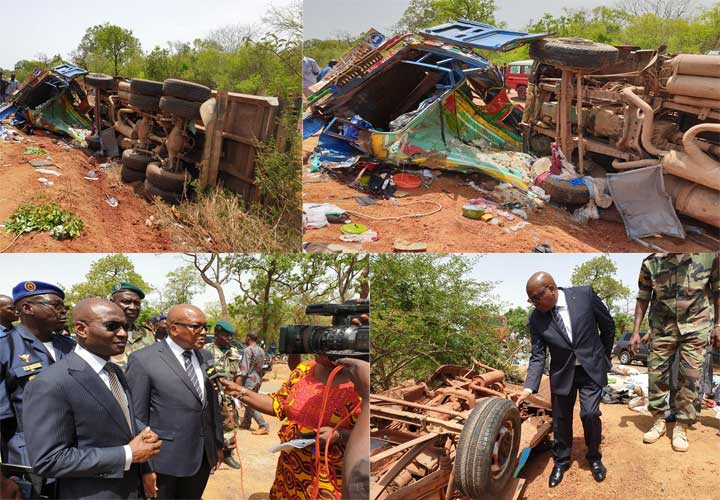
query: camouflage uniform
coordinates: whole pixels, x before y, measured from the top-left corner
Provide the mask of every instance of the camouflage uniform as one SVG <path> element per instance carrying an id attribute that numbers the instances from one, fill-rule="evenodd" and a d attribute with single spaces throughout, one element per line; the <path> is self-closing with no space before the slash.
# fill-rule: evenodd
<path id="1" fill-rule="evenodd" d="M 123 354 L 118 355 L 111 357 L 111 360 L 125 370 L 127 365 L 127 360 L 131 353 L 153 344 L 155 340 L 153 331 L 148 327 L 144 325 L 133 325 L 129 332 L 129 338 Z"/>
<path id="2" fill-rule="evenodd" d="M 643 260 L 638 281 L 639 291 L 636 300 L 650 302 L 648 317 L 651 333 L 648 360 L 649 388 L 649 411 L 658 417 L 670 408 L 667 400 L 670 387 L 670 370 L 677 351 L 679 358 L 679 378 L 675 406 L 677 410 L 677 421 L 684 424 L 691 424 L 696 420 L 697 412 L 693 402 L 697 399 L 698 386 L 705 354 L 713 327 L 714 311 L 714 301 L 720 289 L 720 267 L 717 254 L 652 254 Z"/>
<path id="3" fill-rule="evenodd" d="M 204 347 L 213 354 L 214 360 L 214 365 L 217 371 L 225 372 L 227 379 L 232 381 L 240 373 L 240 363 L 242 355 L 238 349 L 232 346 L 227 349 L 223 350 L 213 343 Z M 226 449 L 233 449 L 236 445 L 234 437 L 234 430 L 233 423 L 236 428 L 240 422 L 238 410 L 230 396 L 226 395 L 224 403 L 221 407 L 221 412 L 223 419 L 223 433 Z M 228 412 L 228 407 L 232 412 L 232 421 Z"/>

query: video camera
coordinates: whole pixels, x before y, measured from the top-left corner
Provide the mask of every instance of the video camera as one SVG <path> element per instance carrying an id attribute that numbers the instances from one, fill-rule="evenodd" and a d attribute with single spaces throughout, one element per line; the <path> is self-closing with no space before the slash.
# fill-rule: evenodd
<path id="1" fill-rule="evenodd" d="M 369 343 L 370 327 L 366 325 L 357 325 L 352 323 L 353 319 L 369 313 L 369 301 L 349 301 L 343 304 L 334 304 L 324 303 L 307 305 L 306 315 L 313 315 L 332 316 L 332 326 L 294 325 L 286 325 L 280 328 L 279 349 L 280 354 L 326 354 L 332 361 L 345 357 L 350 357 L 369 361 Z"/>

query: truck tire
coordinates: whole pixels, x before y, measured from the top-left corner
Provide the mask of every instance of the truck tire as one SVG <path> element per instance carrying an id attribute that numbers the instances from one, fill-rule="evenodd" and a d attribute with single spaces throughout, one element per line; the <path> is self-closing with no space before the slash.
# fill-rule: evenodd
<path id="1" fill-rule="evenodd" d="M 108 91 L 113 89 L 114 85 L 114 80 L 112 76 L 106 74 L 96 73 L 87 73 L 84 78 L 86 84 L 97 89 L 102 90 Z"/>
<path id="2" fill-rule="evenodd" d="M 160 82 L 148 80 L 140 79 L 132 79 L 130 82 L 130 92 L 137 94 L 148 96 L 157 97 L 162 97 L 162 92 L 163 84 Z"/>
<path id="3" fill-rule="evenodd" d="M 134 107 L 142 111 L 149 113 L 155 113 L 160 110 L 159 106 L 160 98 L 156 97 L 143 95 L 139 94 L 131 93 L 129 96 L 129 104 Z"/>
<path id="4" fill-rule="evenodd" d="M 197 102 L 203 102 L 210 98 L 212 94 L 211 88 L 196 83 L 173 79 L 168 79 L 163 82 L 162 93 L 165 96 L 174 97 L 188 101 Z"/>
<path id="5" fill-rule="evenodd" d="M 516 91 L 519 99 L 526 100 L 527 96 L 527 87 L 524 85 L 519 85 L 516 87 Z"/>
<path id="6" fill-rule="evenodd" d="M 583 205 L 589 202 L 590 196 L 587 185 L 580 179 L 574 179 L 570 180 L 560 178 L 554 175 L 548 175 L 543 181 L 540 186 L 551 198 L 551 200 L 561 204 L 576 205 Z"/>
<path id="7" fill-rule="evenodd" d="M 459 438 L 455 462 L 455 483 L 461 493 L 475 499 L 496 497 L 503 493 L 517 466 L 521 427 L 520 414 L 515 404 L 506 399 L 491 397 L 480 401 L 470 413 Z"/>
<path id="8" fill-rule="evenodd" d="M 619 51 L 615 47 L 580 38 L 552 38 L 536 41 L 530 45 L 529 53 L 531 58 L 550 65 L 587 69 L 595 69 L 615 63 L 618 59 Z"/>
<path id="9" fill-rule="evenodd" d="M 176 193 L 183 193 L 186 183 L 190 181 L 191 179 L 187 172 L 177 173 L 163 170 L 158 163 L 153 162 L 148 165 L 146 172 L 146 177 L 153 186 L 166 191 Z"/>
<path id="10" fill-rule="evenodd" d="M 160 197 L 164 201 L 171 204 L 176 204 L 180 202 L 182 198 L 182 193 L 176 193 L 163 190 L 154 186 L 146 177 L 144 184 L 144 195 L 146 199 L 150 201 L 154 201 L 156 197 Z"/>
<path id="11" fill-rule="evenodd" d="M 122 182 L 127 183 L 131 183 L 139 181 L 143 181 L 145 178 L 145 172 L 130 169 L 126 166 L 124 164 L 121 168 L 121 178 Z"/>
<path id="12" fill-rule="evenodd" d="M 159 108 L 163 113 L 194 120 L 200 120 L 200 102 L 188 101 L 174 97 L 168 96 L 163 96 L 160 100 Z"/>
<path id="13" fill-rule="evenodd" d="M 130 170 L 132 170 L 145 173 L 148 164 L 152 162 L 154 158 L 146 153 L 132 149 L 128 149 L 123 152 L 121 163 Z"/>

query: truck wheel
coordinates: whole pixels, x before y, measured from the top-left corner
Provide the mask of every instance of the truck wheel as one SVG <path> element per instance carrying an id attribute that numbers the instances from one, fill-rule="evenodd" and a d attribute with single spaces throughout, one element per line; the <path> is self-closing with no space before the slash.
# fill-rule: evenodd
<path id="1" fill-rule="evenodd" d="M 146 177 L 155 187 L 169 192 L 178 193 L 183 193 L 186 183 L 190 181 L 190 177 L 187 172 L 177 173 L 163 170 L 158 163 L 153 162 L 148 165 L 146 173 Z"/>
<path id="2" fill-rule="evenodd" d="M 516 90 L 517 94 L 520 99 L 525 100 L 527 97 L 527 87 L 524 85 L 517 85 Z"/>
<path id="3" fill-rule="evenodd" d="M 162 97 L 162 92 L 163 84 L 160 82 L 148 80 L 140 79 L 132 79 L 130 82 L 130 90 L 132 93 L 155 97 Z"/>
<path id="4" fill-rule="evenodd" d="M 460 492 L 472 498 L 488 498 L 502 494 L 511 478 L 517 465 L 521 427 L 520 414 L 515 404 L 506 399 L 492 397 L 480 401 L 471 412 L 460 435 L 455 459 L 455 482 Z"/>
<path id="5" fill-rule="evenodd" d="M 622 351 L 622 352 L 619 358 L 621 364 L 626 365 L 627 365 L 631 364 L 632 360 L 631 356 L 628 351 Z"/>
<path id="6" fill-rule="evenodd" d="M 156 197 L 160 197 L 164 201 L 171 204 L 176 204 L 180 202 L 182 197 L 182 193 L 176 193 L 163 190 L 154 186 L 146 177 L 144 184 L 144 197 L 150 201 L 154 201 Z"/>
<path id="7" fill-rule="evenodd" d="M 124 167 L 136 171 L 145 173 L 148 164 L 153 161 L 153 157 L 143 152 L 138 151 L 134 149 L 128 149 L 123 152 L 122 159 L 121 161 Z"/>
<path id="8" fill-rule="evenodd" d="M 188 101 L 174 97 L 168 96 L 163 96 L 160 100 L 159 108 L 164 113 L 180 117 L 195 120 L 200 119 L 200 107 L 201 103 L 199 102 Z"/>
<path id="9" fill-rule="evenodd" d="M 139 94 L 131 93 L 129 96 L 129 104 L 132 106 L 148 113 L 155 113 L 159 111 L 159 104 L 160 98 L 156 97 L 143 95 Z"/>
<path id="10" fill-rule="evenodd" d="M 145 172 L 129 169 L 127 166 L 123 165 L 121 169 L 121 180 L 126 183 L 130 183 L 145 180 Z"/>
<path id="11" fill-rule="evenodd" d="M 84 78 L 86 84 L 97 89 L 102 90 L 108 91 L 113 89 L 114 85 L 114 80 L 112 76 L 106 74 L 96 73 L 87 73 Z"/>
<path id="12" fill-rule="evenodd" d="M 163 82 L 162 93 L 165 96 L 169 96 L 174 97 L 188 101 L 199 102 L 203 102 L 210 98 L 212 93 L 210 88 L 196 83 L 173 79 L 168 79 Z"/>
<path id="13" fill-rule="evenodd" d="M 619 51 L 615 47 L 580 38 L 553 38 L 536 41 L 530 45 L 529 53 L 531 58 L 550 65 L 587 69 L 595 69 L 615 63 L 618 59 Z"/>
<path id="14" fill-rule="evenodd" d="M 550 196 L 552 200 L 558 203 L 572 205 L 583 205 L 588 203 L 590 198 L 588 187 L 581 179 L 563 179 L 553 175 L 548 175 L 542 183 L 540 187 Z"/>

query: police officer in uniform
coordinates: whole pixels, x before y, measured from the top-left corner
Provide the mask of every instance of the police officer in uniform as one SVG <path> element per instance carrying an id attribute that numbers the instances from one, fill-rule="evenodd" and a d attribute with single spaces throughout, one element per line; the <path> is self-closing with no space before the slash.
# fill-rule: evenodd
<path id="1" fill-rule="evenodd" d="M 64 303 L 65 294 L 62 289 L 54 285 L 37 281 L 24 281 L 13 287 L 13 296 L 14 304 L 20 318 L 20 323 L 16 328 L 0 332 L 0 415 L 3 439 L 7 439 L 5 462 L 18 465 L 31 466 L 25 447 L 25 440 L 22 423 L 23 396 L 26 385 L 51 364 L 61 359 L 73 350 L 76 342 L 69 337 L 57 334 L 63 330 L 67 317 L 67 309 Z"/>
<path id="2" fill-rule="evenodd" d="M 14 324 L 19 318 L 12 297 L 5 295 L 0 295 L 0 332 L 14 329 Z"/>
<path id="3" fill-rule="evenodd" d="M 149 327 L 136 323 L 142 309 L 142 305 L 141 301 L 145 298 L 145 293 L 137 286 L 131 283 L 125 282 L 119 282 L 112 286 L 112 294 L 110 300 L 119 306 L 124 312 L 128 323 L 127 325 L 128 339 L 124 354 L 111 357 L 112 361 L 119 365 L 125 370 L 127 363 L 127 358 L 131 353 L 154 343 L 155 342 L 154 333 Z"/>
<path id="4" fill-rule="evenodd" d="M 241 352 L 235 347 L 231 345 L 232 338 L 235 333 L 234 327 L 228 322 L 224 320 L 219 320 L 214 327 L 214 342 L 204 347 L 212 353 L 216 370 L 225 373 L 228 380 L 234 380 L 240 371 Z M 235 441 L 235 430 L 240 422 L 239 413 L 231 397 L 226 395 L 221 405 L 221 413 L 223 420 L 224 456 L 224 463 L 232 468 L 239 469 L 240 465 L 233 456 L 233 451 L 237 445 Z M 228 408 L 232 413 L 232 421 L 228 413 Z"/>

